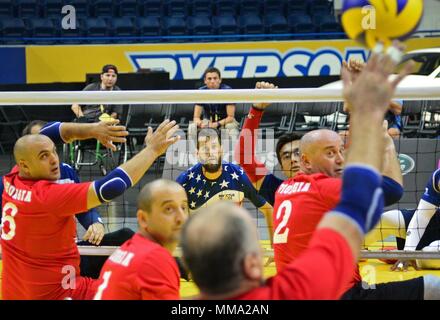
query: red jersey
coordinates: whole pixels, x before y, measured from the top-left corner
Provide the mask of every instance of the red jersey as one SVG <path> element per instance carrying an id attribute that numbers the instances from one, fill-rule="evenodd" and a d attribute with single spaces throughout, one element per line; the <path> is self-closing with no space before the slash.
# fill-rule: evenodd
<path id="1" fill-rule="evenodd" d="M 340 199 L 342 184 L 342 179 L 329 177 L 321 173 L 309 175 L 299 173 L 294 177 L 287 180 L 282 183 L 276 192 L 274 208 L 274 256 L 277 269 L 279 271 L 286 267 L 290 262 L 297 258 L 309 247 L 309 243 L 318 225 L 325 213 L 336 207 Z M 353 282 L 345 289 L 351 288 L 353 284 L 361 280 L 357 266 L 354 270 Z"/>
<path id="2" fill-rule="evenodd" d="M 80 256 L 75 242 L 76 232 L 76 223 L 73 215 L 87 210 L 87 193 L 91 183 L 71 184 L 58 184 L 51 181 L 41 180 L 26 180 L 19 177 L 18 172 L 14 171 L 3 177 L 4 189 L 2 196 L 2 230 L 1 241 L 3 260 L 2 291 L 3 299 L 62 299 L 66 297 L 79 298 L 87 298 L 86 292 L 91 280 L 79 277 L 79 268 Z"/>
<path id="3" fill-rule="evenodd" d="M 346 288 L 352 277 L 353 264 L 354 258 L 351 250 L 345 238 L 335 231 L 331 229 L 324 228 L 315 232 L 308 250 L 296 260 L 288 265 L 275 276 L 267 280 L 265 285 L 234 298 L 241 300 L 286 300 L 339 299 L 342 294 L 346 291 Z"/>
<path id="4" fill-rule="evenodd" d="M 168 299 L 179 300 L 180 276 L 177 264 L 172 256 L 165 248 L 137 233 L 131 239 L 127 241 L 108 258 L 101 271 L 99 282 L 100 284 L 94 299 L 99 300 L 163 300 Z"/>

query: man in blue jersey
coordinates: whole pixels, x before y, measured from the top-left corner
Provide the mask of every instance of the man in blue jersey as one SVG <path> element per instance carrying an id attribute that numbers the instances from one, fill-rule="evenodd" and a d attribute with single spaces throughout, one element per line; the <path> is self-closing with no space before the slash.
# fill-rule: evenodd
<path id="1" fill-rule="evenodd" d="M 262 212 L 266 219 L 271 236 L 272 234 L 272 214 L 273 208 L 265 199 L 258 194 L 241 167 L 232 163 L 222 161 L 223 151 L 221 143 L 221 139 L 218 130 L 211 128 L 201 129 L 198 135 L 197 142 L 197 154 L 199 162 L 195 165 L 184 172 L 177 178 L 177 182 L 181 184 L 187 192 L 190 210 L 194 211 L 218 201 L 226 200 L 241 205 L 244 199 L 247 198 Z"/>
<path id="2" fill-rule="evenodd" d="M 77 245 L 92 245 L 119 246 L 127 240 L 131 238 L 134 233 L 130 228 L 124 228 L 114 232 L 105 234 L 105 228 L 97 208 L 92 208 L 89 211 L 75 215 L 78 221 L 86 231 L 81 241 L 77 242 Z M 57 143 L 60 142 L 61 134 L 59 136 L 49 128 L 56 123 L 52 122 L 48 123 L 40 120 L 33 120 L 22 130 L 22 135 L 35 134 L 41 133 L 46 135 Z M 100 270 L 107 257 L 81 256 L 81 263 L 80 268 L 82 276 L 87 276 L 98 279 Z M 76 172 L 72 167 L 65 163 L 60 163 L 60 178 L 58 181 L 59 184 L 73 183 L 80 183 L 80 180 Z M 83 126 L 87 131 L 92 128 L 99 130 L 90 130 L 92 135 L 98 138 L 101 133 L 98 126 L 105 127 L 104 124 L 98 124 L 94 127 L 87 124 L 79 124 L 79 127 Z M 0 195 L 2 194 L 4 187 L 2 178 L 0 181 Z M 2 201 L 0 196 L 0 207 Z"/>
<path id="3" fill-rule="evenodd" d="M 238 133 L 239 124 L 235 118 L 235 111 L 236 107 L 235 104 L 229 103 L 224 104 L 196 104 L 194 108 L 193 123 L 189 124 L 188 132 L 189 136 L 194 138 L 197 134 L 197 129 L 208 128 L 212 128 L 220 130 L 225 128 L 230 138 L 237 139 L 239 132 Z M 222 83 L 221 73 L 216 67 L 209 67 L 204 73 L 203 77 L 205 85 L 199 88 L 201 90 L 206 90 L 231 89 L 231 87 Z"/>
<path id="4" fill-rule="evenodd" d="M 440 169 L 436 169 L 428 179 L 425 190 L 418 204 L 416 209 L 396 209 L 385 212 L 381 217 L 377 232 L 370 235 L 366 239 L 369 243 L 373 243 L 391 236 L 396 236 L 397 250 L 414 251 L 418 250 L 440 252 L 440 246 Z M 400 260 L 396 262 L 391 260 L 384 261 L 394 264 L 391 269 L 397 271 L 405 271 L 411 266 L 416 269 L 420 268 L 425 269 L 440 269 L 440 264 L 439 260 L 421 259 L 423 260 Z"/>

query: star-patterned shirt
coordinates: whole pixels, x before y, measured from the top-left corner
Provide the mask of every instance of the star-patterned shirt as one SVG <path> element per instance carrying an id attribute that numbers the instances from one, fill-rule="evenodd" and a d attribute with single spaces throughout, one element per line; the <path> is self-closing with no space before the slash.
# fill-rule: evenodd
<path id="1" fill-rule="evenodd" d="M 232 163 L 222 162 L 222 173 L 216 180 L 210 180 L 204 176 L 202 169 L 202 164 L 198 163 L 181 174 L 180 174 L 176 181 L 183 186 L 187 193 L 191 210 L 196 210 L 204 206 L 209 205 L 215 202 L 223 200 L 228 200 L 241 205 L 244 199 L 247 198 L 258 208 L 264 205 L 267 201 L 261 196 L 260 196 L 241 167 Z"/>

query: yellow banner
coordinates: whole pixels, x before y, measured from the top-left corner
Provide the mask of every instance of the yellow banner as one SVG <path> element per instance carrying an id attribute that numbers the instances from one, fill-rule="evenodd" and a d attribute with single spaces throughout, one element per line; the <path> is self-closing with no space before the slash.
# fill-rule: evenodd
<path id="1" fill-rule="evenodd" d="M 223 78 L 283 77 L 290 76 L 334 75 L 340 74 L 341 61 L 353 58 L 365 60 L 370 52 L 352 40 L 317 40 L 315 41 L 278 41 L 256 42 L 200 43 L 117 45 L 96 45 L 26 46 L 26 67 L 27 83 L 74 82 L 83 82 L 87 73 L 100 73 L 102 66 L 109 63 L 114 64 L 118 67 L 120 73 L 129 72 L 136 72 L 139 68 L 154 69 L 163 69 L 169 72 L 171 80 L 192 79 L 200 79 L 205 69 L 211 66 L 217 67 L 221 72 Z M 415 38 L 406 41 L 407 51 L 426 48 L 440 47 L 440 38 Z"/>

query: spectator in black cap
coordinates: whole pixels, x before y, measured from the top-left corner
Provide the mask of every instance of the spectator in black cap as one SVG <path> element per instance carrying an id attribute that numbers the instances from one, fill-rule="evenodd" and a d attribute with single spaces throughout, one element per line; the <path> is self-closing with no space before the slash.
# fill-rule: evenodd
<path id="1" fill-rule="evenodd" d="M 118 105 L 87 105 L 81 106 L 77 104 L 73 104 L 71 108 L 80 122 L 96 122 L 101 120 L 105 121 L 106 119 L 113 118 L 117 118 L 122 112 L 122 106 Z M 116 85 L 118 73 L 118 70 L 116 66 L 111 64 L 108 64 L 103 66 L 100 78 L 101 81 L 92 83 L 86 86 L 82 91 L 93 91 L 108 90 L 106 91 L 115 90 L 122 90 Z"/>

